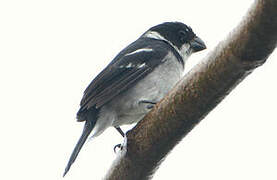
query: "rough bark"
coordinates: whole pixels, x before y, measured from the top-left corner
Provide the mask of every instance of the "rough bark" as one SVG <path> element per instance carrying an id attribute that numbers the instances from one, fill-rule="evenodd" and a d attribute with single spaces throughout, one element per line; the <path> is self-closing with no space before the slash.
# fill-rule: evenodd
<path id="1" fill-rule="evenodd" d="M 231 33 L 227 39 L 219 43 L 217 47 L 199 64 L 191 70 L 165 98 L 141 121 L 136 126 L 136 127 L 127 133 L 127 145 L 112 166 L 105 179 L 110 180 L 140 180 L 151 179 L 151 176 L 165 157 L 176 144 L 197 124 L 240 82 L 256 68 L 264 63 L 276 46 L 277 42 L 277 0 L 256 0 L 251 8 L 238 27 Z"/>

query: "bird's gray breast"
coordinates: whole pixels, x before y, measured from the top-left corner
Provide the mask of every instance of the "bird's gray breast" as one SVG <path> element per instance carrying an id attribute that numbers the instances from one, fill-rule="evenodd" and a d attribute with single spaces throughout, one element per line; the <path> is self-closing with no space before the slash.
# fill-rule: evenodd
<path id="1" fill-rule="evenodd" d="M 107 105 L 115 114 L 115 118 L 112 124 L 114 126 L 119 126 L 124 124 L 128 124 L 132 123 L 137 122 L 143 118 L 146 113 L 150 111 L 146 106 L 148 105 L 144 103 L 138 103 L 144 100 L 154 102 L 159 102 L 173 87 L 182 76 L 183 72 L 183 66 L 177 59 L 170 51 L 165 58 L 162 64 L 158 66 L 150 73 L 144 78 L 137 83 L 132 87 L 114 99 Z"/>

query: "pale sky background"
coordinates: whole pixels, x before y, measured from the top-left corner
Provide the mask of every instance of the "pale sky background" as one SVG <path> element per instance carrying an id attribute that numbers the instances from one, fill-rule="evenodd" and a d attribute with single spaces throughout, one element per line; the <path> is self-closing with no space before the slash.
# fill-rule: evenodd
<path id="1" fill-rule="evenodd" d="M 0 179 L 29 179 L 62 180 L 62 174 L 71 153 L 81 133 L 83 127 L 83 123 L 77 123 L 75 117 L 84 90 L 89 83 L 112 59 L 119 51 L 137 38 L 150 27 L 166 21 L 181 21 L 191 26 L 197 35 L 205 41 L 208 49 L 191 57 L 186 66 L 188 70 L 210 52 L 217 43 L 225 39 L 228 34 L 240 21 L 253 1 L 249 0 L 237 0 L 233 1 L 221 0 L 183 0 L 179 1 L 175 0 L 166 1 L 156 0 L 124 1 L 120 0 L 114 1 L 103 0 L 99 1 L 51 0 L 46 1 L 32 0 L 1 0 L 0 5 L 0 80 L 1 84 L 0 97 L 1 120 L 0 125 Z M 219 180 L 247 179 L 256 180 L 264 179 L 269 180 L 276 180 L 277 154 L 277 122 L 276 113 L 277 87 L 276 83 L 277 73 L 277 52 L 275 51 L 264 65 L 256 70 L 249 76 L 185 138 L 180 143 L 170 154 L 163 163 L 155 175 L 153 180 L 183 179 L 196 180 L 208 179 Z M 113 146 L 124 141 L 113 128 L 109 128 L 99 137 L 86 143 L 79 156 L 64 180 L 97 180 L 104 176 L 116 156 L 113 152 Z"/>

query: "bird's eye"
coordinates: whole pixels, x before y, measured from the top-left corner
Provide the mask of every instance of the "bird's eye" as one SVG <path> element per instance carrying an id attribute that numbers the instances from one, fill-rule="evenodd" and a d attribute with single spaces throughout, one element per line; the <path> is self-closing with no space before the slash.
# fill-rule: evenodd
<path id="1" fill-rule="evenodd" d="M 188 37 L 187 32 L 183 30 L 179 31 L 180 40 L 183 42 L 186 42 Z"/>
<path id="2" fill-rule="evenodd" d="M 184 36 L 186 36 L 187 32 L 183 30 L 181 30 L 180 32 L 179 30 L 179 35 Z"/>

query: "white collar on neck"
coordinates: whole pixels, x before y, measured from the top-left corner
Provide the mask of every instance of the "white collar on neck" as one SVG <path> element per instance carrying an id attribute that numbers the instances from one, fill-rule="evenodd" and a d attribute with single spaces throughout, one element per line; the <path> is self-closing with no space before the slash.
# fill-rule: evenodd
<path id="1" fill-rule="evenodd" d="M 158 32 L 154 31 L 147 31 L 146 33 L 142 35 L 144 37 L 151 38 L 159 40 L 161 40 L 165 41 L 173 47 L 179 54 L 183 59 L 184 63 L 190 55 L 191 53 L 187 50 L 191 47 L 189 46 L 191 45 L 187 44 L 182 45 L 181 50 L 180 50 L 174 45 L 160 34 Z"/>

